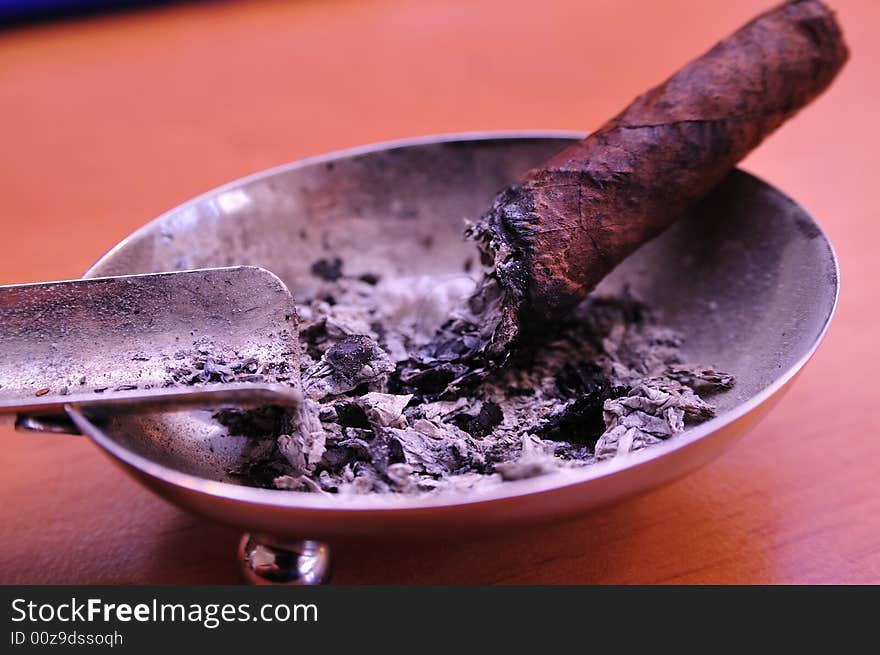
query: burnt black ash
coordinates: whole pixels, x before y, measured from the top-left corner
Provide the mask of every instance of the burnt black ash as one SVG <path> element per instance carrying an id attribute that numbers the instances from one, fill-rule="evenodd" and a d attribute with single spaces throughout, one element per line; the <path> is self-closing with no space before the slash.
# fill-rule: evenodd
<path id="1" fill-rule="evenodd" d="M 337 257 L 331 259 L 320 259 L 314 262 L 310 268 L 310 272 L 315 276 L 323 280 L 330 282 L 334 282 L 342 277 L 343 262 L 341 258 Z"/>

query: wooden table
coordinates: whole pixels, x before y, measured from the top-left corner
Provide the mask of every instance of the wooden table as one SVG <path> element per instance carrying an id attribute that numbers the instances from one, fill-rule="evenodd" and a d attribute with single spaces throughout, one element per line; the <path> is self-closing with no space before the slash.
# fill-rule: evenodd
<path id="1" fill-rule="evenodd" d="M 517 128 L 589 129 L 765 6 L 766 1 L 705 2 L 701 0 L 489 2 L 307 1 L 198 3 L 0 32 L 0 239 L 0 284 L 73 278 L 127 233 L 171 206 L 229 179 L 303 156 L 385 139 L 453 131 Z M 745 161 L 745 167 L 790 193 L 821 221 L 833 240 L 842 264 L 843 291 L 837 318 L 823 346 L 780 406 L 730 453 L 682 481 L 580 519 L 512 536 L 448 545 L 385 544 L 371 549 L 341 548 L 335 581 L 347 583 L 880 583 L 880 397 L 873 379 L 878 360 L 877 177 L 880 148 L 880 78 L 878 73 L 880 1 L 835 0 L 854 57 L 831 91 Z M 83 438 L 19 433 L 0 429 L 0 583 L 223 583 L 238 580 L 233 558 L 238 532 L 185 514 L 140 488 Z"/>

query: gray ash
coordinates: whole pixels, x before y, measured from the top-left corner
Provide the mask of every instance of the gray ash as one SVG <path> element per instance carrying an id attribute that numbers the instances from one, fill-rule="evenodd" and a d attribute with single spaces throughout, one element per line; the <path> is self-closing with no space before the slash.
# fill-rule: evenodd
<path id="1" fill-rule="evenodd" d="M 177 351 L 171 364 L 167 365 L 165 387 L 214 383 L 247 382 L 288 382 L 300 373 L 287 361 L 262 361 L 253 356 L 243 357 L 236 352 L 225 352 L 217 349 L 215 345 L 208 343 L 196 343 L 192 349 Z"/>
<path id="2" fill-rule="evenodd" d="M 733 377 L 712 368 L 692 366 L 681 360 L 682 337 L 659 323 L 648 307 L 627 293 L 612 297 L 591 297 L 522 358 L 487 372 L 496 364 L 469 354 L 485 350 L 487 336 L 475 318 L 484 307 L 466 307 L 476 284 L 466 275 L 397 278 L 386 275 L 343 276 L 341 263 L 334 259 L 312 266 L 320 287 L 298 309 L 304 353 L 299 367 L 306 401 L 293 412 L 251 416 L 252 412 L 227 413 L 217 418 L 233 432 L 253 437 L 254 450 L 232 474 L 247 484 L 318 493 L 413 493 L 472 489 L 588 465 L 658 443 L 713 415 L 714 407 L 700 396 L 729 388 Z M 192 376 L 241 375 L 239 363 L 206 361 Z M 485 293 L 480 302 L 494 302 Z"/>

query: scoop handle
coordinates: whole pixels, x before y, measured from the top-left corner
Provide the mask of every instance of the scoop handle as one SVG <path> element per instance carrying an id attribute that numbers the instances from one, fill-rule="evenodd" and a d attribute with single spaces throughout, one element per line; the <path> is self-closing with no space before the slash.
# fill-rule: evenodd
<path id="1" fill-rule="evenodd" d="M 0 420 L 7 422 L 14 420 L 17 428 L 21 430 L 79 434 L 68 421 L 68 407 L 76 407 L 98 416 L 108 413 L 142 413 L 198 408 L 204 409 L 231 406 L 244 409 L 271 405 L 282 406 L 295 406 L 303 400 L 299 389 L 279 384 L 227 383 L 193 387 L 108 392 L 100 397 L 93 395 L 63 396 L 36 398 L 26 403 L 0 405 Z"/>

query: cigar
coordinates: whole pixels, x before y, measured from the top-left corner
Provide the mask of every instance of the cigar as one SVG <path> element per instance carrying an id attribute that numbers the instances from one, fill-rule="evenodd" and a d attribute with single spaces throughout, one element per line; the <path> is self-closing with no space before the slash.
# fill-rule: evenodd
<path id="1" fill-rule="evenodd" d="M 636 98 L 628 107 L 580 142 L 569 147 L 525 176 L 521 183 L 499 193 L 489 211 L 469 231 L 494 269 L 487 280 L 501 289 L 500 314 L 487 350 L 496 354 L 507 352 L 520 337 L 546 326 L 578 304 L 616 265 L 641 245 L 659 234 L 726 177 L 734 166 L 774 130 L 827 88 L 847 59 L 848 51 L 833 13 L 819 0 L 792 0 L 762 14 L 654 88 Z M 486 282 L 472 302 L 486 305 Z"/>

